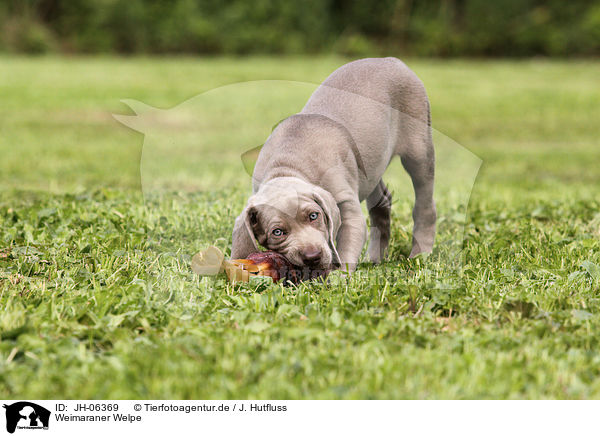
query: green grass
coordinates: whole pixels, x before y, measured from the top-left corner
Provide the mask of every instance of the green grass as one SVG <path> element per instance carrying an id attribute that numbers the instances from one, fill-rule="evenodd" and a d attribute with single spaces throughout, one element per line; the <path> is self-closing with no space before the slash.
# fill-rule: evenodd
<path id="1" fill-rule="evenodd" d="M 240 169 L 239 152 L 260 144 L 260 128 L 243 139 L 226 125 L 202 146 L 212 143 L 222 158 L 213 171 L 201 170 L 189 187 L 161 175 L 143 203 L 139 167 L 144 136 L 117 123 L 109 114 L 130 112 L 119 100 L 129 98 L 167 109 L 211 88 L 248 80 L 277 79 L 318 83 L 346 60 L 339 58 L 33 58 L 5 57 L 0 59 L 0 345 L 0 398 L 600 398 L 600 226 L 598 121 L 600 114 L 599 62 L 407 60 L 429 89 L 435 128 L 484 160 L 469 205 L 460 269 L 449 270 L 443 254 L 447 243 L 455 241 L 463 223 L 452 189 L 438 184 L 440 215 L 439 250 L 430 257 L 408 261 L 411 198 L 398 164 L 386 176 L 395 190 L 391 252 L 387 263 L 376 268 L 365 263 L 348 283 L 306 283 L 296 288 L 231 286 L 222 279 L 198 278 L 189 269 L 190 256 L 210 243 L 228 250 L 232 223 L 246 201 L 250 180 Z M 253 113 L 253 122 L 270 127 L 275 113 Z M 221 111 L 205 111 L 210 126 L 224 121 Z M 293 109 L 298 102 L 283 100 L 284 112 Z"/>

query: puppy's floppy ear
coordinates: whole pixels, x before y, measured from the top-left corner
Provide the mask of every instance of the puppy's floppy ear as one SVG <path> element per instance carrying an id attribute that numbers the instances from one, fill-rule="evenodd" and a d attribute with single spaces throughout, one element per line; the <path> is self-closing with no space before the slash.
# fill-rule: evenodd
<path id="1" fill-rule="evenodd" d="M 315 187 L 313 193 L 313 197 L 316 203 L 320 206 L 323 211 L 325 216 L 325 220 L 328 230 L 328 239 L 331 250 L 332 250 L 333 258 L 332 262 L 339 265 L 341 261 L 335 245 L 337 235 L 341 222 L 340 212 L 336 202 L 332 195 L 327 191 L 319 187 Z"/>
<path id="2" fill-rule="evenodd" d="M 258 219 L 257 215 L 257 211 L 253 206 L 248 206 L 243 211 L 236 219 L 232 235 L 232 242 L 231 257 L 234 259 L 241 259 L 245 258 L 250 254 L 259 251 L 258 244 L 253 230 L 253 226 L 256 225 Z"/>

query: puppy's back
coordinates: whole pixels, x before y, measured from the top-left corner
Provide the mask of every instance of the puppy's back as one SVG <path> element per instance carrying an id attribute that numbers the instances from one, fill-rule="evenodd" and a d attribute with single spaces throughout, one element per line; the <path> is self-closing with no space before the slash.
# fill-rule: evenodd
<path id="1" fill-rule="evenodd" d="M 331 113 L 332 109 L 339 108 L 343 111 L 349 109 L 347 105 L 335 104 L 335 100 L 348 100 L 348 97 L 340 97 L 349 93 L 362 97 L 355 100 L 360 103 L 355 105 L 359 111 L 361 106 L 369 106 L 365 103 L 366 99 L 389 107 L 424 122 L 428 122 L 428 101 L 424 86 L 416 74 L 397 58 L 388 57 L 386 58 L 367 58 L 354 61 L 344 65 L 333 72 L 319 87 L 311 97 L 303 109 L 302 113 L 318 113 L 328 116 L 335 116 L 335 113 Z"/>

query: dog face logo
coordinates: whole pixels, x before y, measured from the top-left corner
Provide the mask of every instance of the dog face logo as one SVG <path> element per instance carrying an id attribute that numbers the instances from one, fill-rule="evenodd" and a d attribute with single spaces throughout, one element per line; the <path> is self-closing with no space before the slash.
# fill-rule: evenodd
<path id="1" fill-rule="evenodd" d="M 50 416 L 51 412 L 43 407 L 31 402 L 21 401 L 23 402 L 17 402 L 10 405 L 2 405 L 6 410 L 6 428 L 9 433 L 14 433 L 16 428 L 23 429 L 48 429 Z"/>

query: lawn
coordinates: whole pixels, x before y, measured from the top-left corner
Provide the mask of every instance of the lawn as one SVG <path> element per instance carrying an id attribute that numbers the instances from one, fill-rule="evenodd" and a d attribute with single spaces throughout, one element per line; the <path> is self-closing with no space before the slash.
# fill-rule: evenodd
<path id="1" fill-rule="evenodd" d="M 210 244 L 228 251 L 233 221 L 246 202 L 251 180 L 241 165 L 240 154 L 260 144 L 280 117 L 300 109 L 307 92 L 346 60 L 338 57 L 220 58 L 2 57 L 0 62 L 0 398 L 347 399 L 600 398 L 600 153 L 598 127 L 600 116 L 599 61 L 524 61 L 406 60 L 427 86 L 439 151 L 436 196 L 440 217 L 437 249 L 431 256 L 409 260 L 412 195 L 401 167 L 394 163 L 386 177 L 394 191 L 392 242 L 387 262 L 377 267 L 364 263 L 349 281 L 309 282 L 293 288 L 247 284 L 232 286 L 220 278 L 199 278 L 190 271 L 190 256 Z M 167 111 L 155 111 L 130 101 L 132 108 L 163 116 L 159 131 L 145 136 L 118 123 L 110 114 L 134 115 L 121 99 L 136 100 Z M 231 97 L 239 82 L 278 79 L 249 86 L 238 101 Z M 472 193 L 469 182 L 478 164 L 482 162 Z M 248 121 L 240 128 L 231 119 Z"/>

